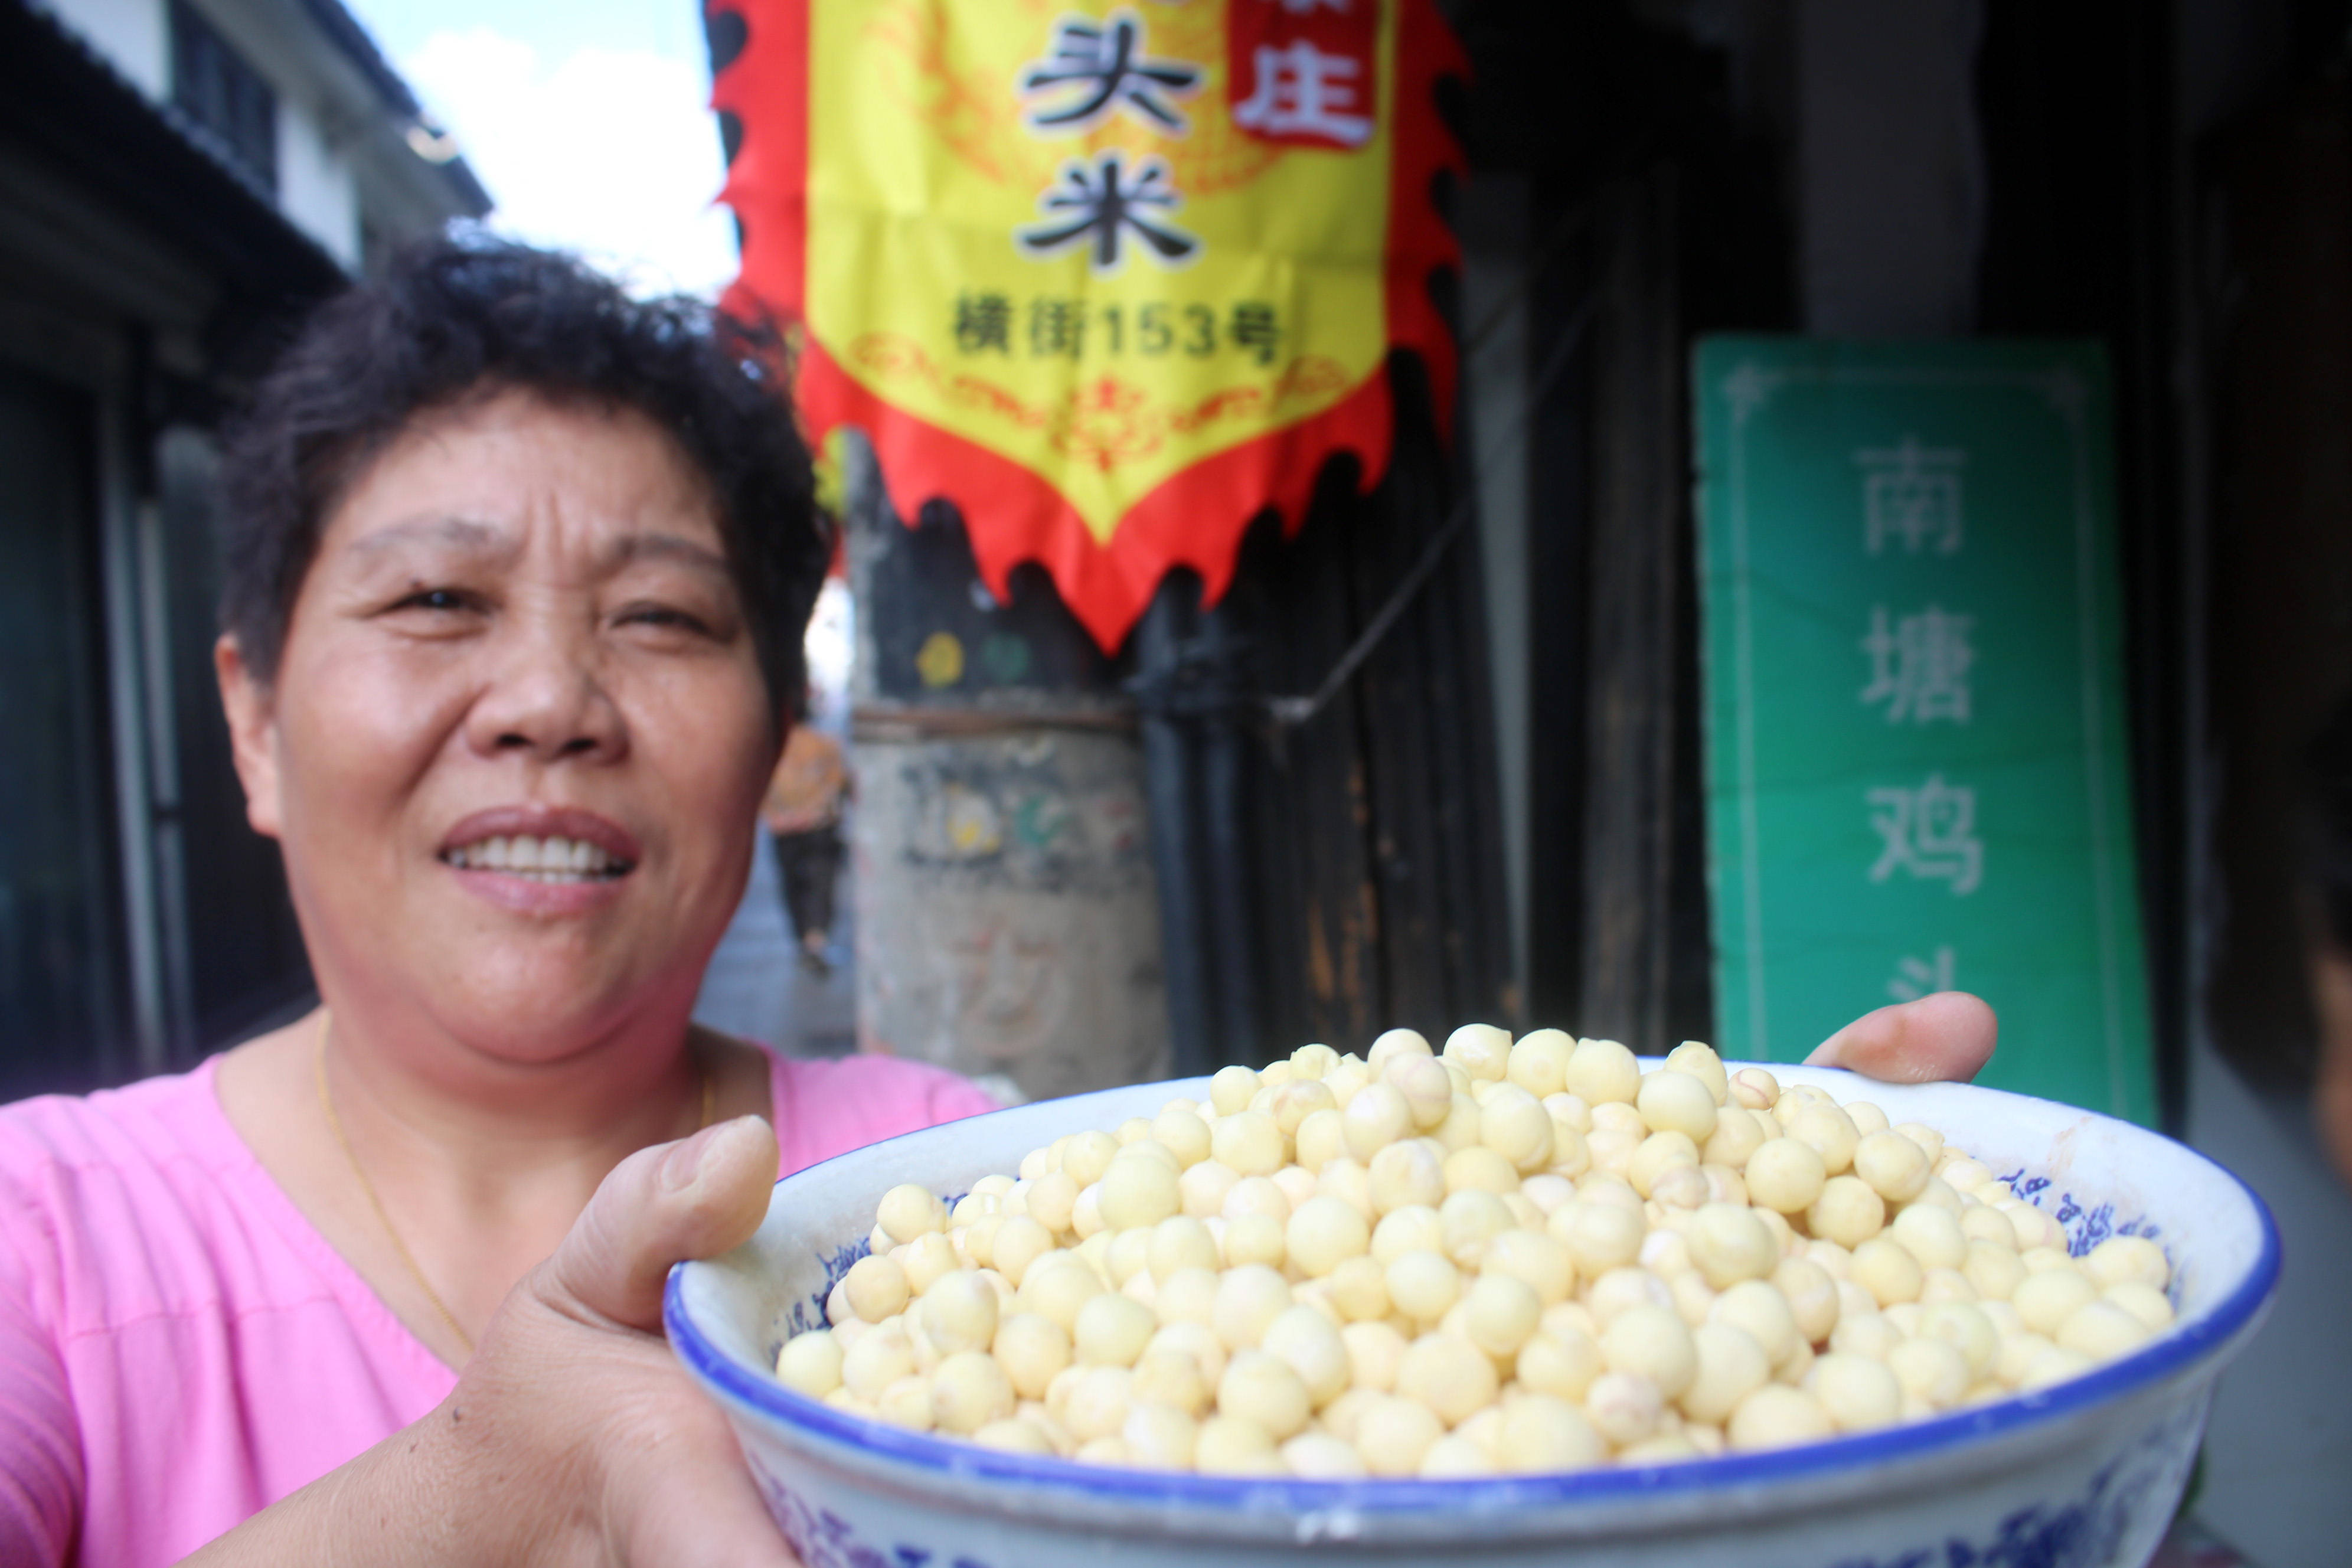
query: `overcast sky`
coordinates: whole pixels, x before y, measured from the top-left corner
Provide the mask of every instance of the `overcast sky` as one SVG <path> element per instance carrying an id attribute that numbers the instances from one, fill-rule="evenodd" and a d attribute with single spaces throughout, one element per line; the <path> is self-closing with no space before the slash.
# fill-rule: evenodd
<path id="1" fill-rule="evenodd" d="M 711 295 L 735 276 L 736 254 L 730 218 L 712 203 L 723 174 L 697 0 L 344 0 L 426 105 L 456 133 L 467 160 L 499 205 L 492 226 L 527 240 L 579 250 L 645 291 L 674 289 Z"/>

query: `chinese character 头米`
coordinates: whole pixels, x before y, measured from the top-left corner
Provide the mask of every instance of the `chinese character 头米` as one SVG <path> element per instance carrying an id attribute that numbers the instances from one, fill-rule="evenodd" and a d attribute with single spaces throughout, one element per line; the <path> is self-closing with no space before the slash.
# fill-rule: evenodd
<path id="1" fill-rule="evenodd" d="M 1918 788 L 1874 787 L 1866 793 L 1871 826 L 1882 839 L 1882 851 L 1868 873 L 1870 882 L 1885 882 L 1898 869 L 1915 879 L 1945 880 L 1955 896 L 1966 896 L 1981 885 L 1984 849 L 1975 832 L 1975 792 L 1971 787 L 1948 785 L 1938 774 L 1931 774 Z"/>
<path id="2" fill-rule="evenodd" d="M 1967 459 L 1963 450 L 1926 448 L 1911 435 L 1895 447 L 1856 450 L 1853 459 L 1864 471 L 1864 544 L 1869 555 L 1881 555 L 1890 541 L 1899 542 L 1906 553 L 1916 554 L 1927 549 L 1947 555 L 1958 552 L 1964 540 L 1960 470 Z"/>
<path id="3" fill-rule="evenodd" d="M 1197 63 L 1147 56 L 1145 24 L 1133 10 L 1121 10 L 1103 22 L 1069 17 L 1057 23 L 1049 56 L 1024 68 L 1018 79 L 1019 91 L 1029 103 L 1023 121 L 1034 132 L 1070 133 L 1090 130 L 1122 109 L 1152 129 L 1167 134 L 1183 134 L 1189 123 L 1175 100 L 1199 91 L 1204 72 Z"/>
<path id="4" fill-rule="evenodd" d="M 1886 723 L 1923 725 L 1941 720 L 1966 726 L 1971 720 L 1971 695 L 1969 674 L 1976 659 L 1971 643 L 1974 617 L 1948 614 L 1931 604 L 1919 613 L 1890 618 L 1884 605 L 1873 606 L 1870 631 L 1859 645 L 1870 660 L 1871 680 L 1858 695 L 1864 706 L 1885 704 Z"/>
<path id="5" fill-rule="evenodd" d="M 1040 195 L 1037 205 L 1046 219 L 1015 231 L 1015 241 L 1023 255 L 1038 260 L 1082 245 L 1087 248 L 1092 269 L 1098 274 L 1116 273 L 1123 264 L 1129 239 L 1138 239 L 1162 266 L 1181 266 L 1195 258 L 1201 242 L 1164 217 L 1181 205 L 1181 197 L 1170 181 L 1166 162 L 1155 156 L 1143 159 L 1130 176 L 1123 151 L 1113 149 L 1097 153 L 1091 162 L 1073 159 L 1064 163 L 1059 183 Z"/>

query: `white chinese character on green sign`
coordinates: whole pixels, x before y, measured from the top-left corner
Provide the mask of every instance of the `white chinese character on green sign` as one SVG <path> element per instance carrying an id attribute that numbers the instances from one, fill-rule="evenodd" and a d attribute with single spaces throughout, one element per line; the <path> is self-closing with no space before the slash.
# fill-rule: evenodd
<path id="1" fill-rule="evenodd" d="M 1896 975 L 1885 986 L 1886 993 L 1898 1002 L 1914 1001 L 1930 994 L 1953 990 L 1957 985 L 1957 965 L 1954 949 L 1948 944 L 1937 947 L 1927 958 L 1906 955 L 1898 960 Z"/>
<path id="2" fill-rule="evenodd" d="M 1873 828 L 1881 836 L 1884 849 L 1867 875 L 1872 882 L 1885 882 L 1898 869 L 1916 879 L 1946 880 L 1956 897 L 1973 892 L 1981 883 L 1983 847 L 1974 832 L 1975 795 L 1971 787 L 1948 785 L 1937 773 L 1916 789 L 1898 787 L 1874 788 L 1866 792 Z"/>
<path id="3" fill-rule="evenodd" d="M 1967 454 L 1959 449 L 1933 449 L 1923 447 L 1915 436 L 1906 435 L 1895 447 L 1855 450 L 1853 460 L 1864 470 L 1864 493 L 1866 551 L 1871 555 L 1881 555 L 1889 539 L 1900 542 L 1906 552 L 1914 555 L 1931 546 L 1939 554 L 1958 553 L 1963 540 L 1962 496 L 1959 472 Z"/>
<path id="4" fill-rule="evenodd" d="M 1865 707 L 1885 703 L 1886 723 L 1924 725 L 1940 720 L 1966 726 L 1972 717 L 1969 673 L 1976 658 L 1970 641 L 1974 617 L 1948 614 L 1931 604 L 1919 613 L 1895 617 L 1892 626 L 1884 605 L 1873 605 L 1870 632 L 1859 645 L 1871 659 L 1872 678 L 1858 698 Z"/>

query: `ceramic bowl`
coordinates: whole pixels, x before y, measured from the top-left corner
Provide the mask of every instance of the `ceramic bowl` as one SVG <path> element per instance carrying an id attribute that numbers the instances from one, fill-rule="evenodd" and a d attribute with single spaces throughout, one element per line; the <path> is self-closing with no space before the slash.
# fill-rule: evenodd
<path id="1" fill-rule="evenodd" d="M 821 1323 L 824 1295 L 860 1255 L 881 1194 L 905 1181 L 952 1195 L 1064 1133 L 1152 1114 L 1175 1096 L 1206 1099 L 1206 1079 L 1139 1086 L 1019 1108 L 901 1137 L 825 1163 L 781 1181 L 756 1237 L 730 1256 L 674 1270 L 665 1302 L 669 1338 L 683 1363 L 727 1412 L 772 1514 L 809 1568 L 1224 1568 L 1343 1555 L 1535 1568 L 2139 1568 L 2162 1537 L 2189 1476 L 2218 1373 L 2258 1327 L 2279 1275 L 2277 1232 L 2258 1196 L 2213 1162 L 2158 1134 L 2064 1106 L 1966 1085 L 1886 1086 L 1832 1070 L 1773 1066 L 1773 1073 L 1940 1130 L 2063 1225 L 2077 1255 L 2115 1233 L 2154 1237 L 2172 1259 L 2177 1324 L 2133 1354 L 2063 1385 L 1893 1429 L 1774 1452 L 1549 1476 L 1433 1481 L 1243 1479 L 1113 1468 L 1005 1454 L 856 1417 L 785 1390 L 769 1372 L 788 1331 Z"/>

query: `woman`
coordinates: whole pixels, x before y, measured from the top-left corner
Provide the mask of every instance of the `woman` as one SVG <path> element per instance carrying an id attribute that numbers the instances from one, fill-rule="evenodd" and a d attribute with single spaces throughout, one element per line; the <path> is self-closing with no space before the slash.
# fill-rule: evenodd
<path id="1" fill-rule="evenodd" d="M 809 507 L 805 458 L 767 389 L 685 308 L 638 305 L 571 264 L 506 247 L 431 250 L 326 310 L 269 381 L 230 450 L 230 582 L 218 670 L 253 826 L 280 841 L 323 1008 L 182 1079 L 10 1111 L 1 1156 L 5 1390 L 0 1561 L 171 1562 L 441 1405 L 462 1453 L 493 1411 L 457 1380 L 514 1284 L 557 1249 L 600 1182 L 635 1151 L 710 1130 L 647 1178 L 635 1226 L 583 1231 L 583 1268 L 540 1295 L 584 1322 L 652 1327 L 653 1251 L 696 1251 L 709 1225 L 732 1226 L 783 1166 L 989 1106 L 961 1079 L 880 1058 L 793 1064 L 689 1026 L 698 978 L 744 889 L 759 801 L 784 737 L 779 716 L 802 685 L 800 631 L 827 559 Z M 593 1412 L 550 1419 L 604 1379 L 644 1376 L 660 1351 L 591 1355 L 534 1393 L 547 1436 L 585 1436 Z M 531 1330 L 508 1329 L 486 1372 L 530 1354 Z M 672 1421 L 689 1441 L 727 1442 L 690 1405 Z M 697 1154 L 725 1187 L 717 1199 L 678 1179 Z"/>
<path id="2" fill-rule="evenodd" d="M 881 1058 L 790 1064 L 689 1023 L 700 974 L 741 893 L 824 551 L 808 511 L 805 460 L 754 373 L 685 307 L 636 304 L 568 262 L 506 246 L 426 250 L 324 309 L 263 386 L 227 464 L 236 529 L 217 669 L 253 826 L 278 840 L 322 1000 L 319 1012 L 175 1079 L 0 1110 L 0 1562 L 108 1563 L 788 1563 L 717 1411 L 685 1381 L 658 1336 L 658 1291 L 668 1266 L 744 1240 L 778 1174 L 847 1147 L 987 1107 L 961 1079 Z M 1990 1047 L 1990 1014 L 1969 998 L 1940 997 L 1866 1018 L 1825 1051 L 1969 1071 Z"/>

